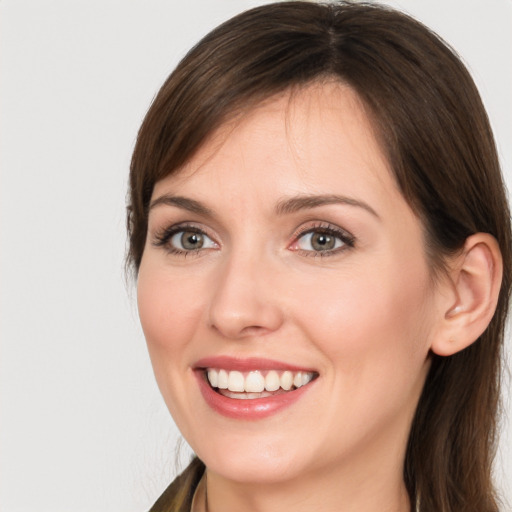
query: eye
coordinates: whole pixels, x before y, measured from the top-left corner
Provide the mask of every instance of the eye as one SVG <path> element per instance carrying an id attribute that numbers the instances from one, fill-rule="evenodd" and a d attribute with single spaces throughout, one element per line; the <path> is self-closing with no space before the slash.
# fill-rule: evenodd
<path id="1" fill-rule="evenodd" d="M 214 242 L 205 234 L 197 231 L 184 231 L 177 231 L 170 239 L 169 242 L 171 246 L 179 250 L 189 251 L 198 250 L 204 248 L 210 248 L 215 246 Z"/>
<path id="2" fill-rule="evenodd" d="M 330 225 L 328 226 L 320 226 L 307 228 L 298 234 L 295 241 L 290 248 L 291 250 L 300 251 L 309 256 L 313 256 L 320 255 L 325 256 L 337 253 L 354 246 L 354 237 L 347 232 L 339 228 Z"/>
<path id="3" fill-rule="evenodd" d="M 297 240 L 297 248 L 302 250 L 311 251 L 331 251 L 341 247 L 345 244 L 340 238 L 327 232 L 316 231 L 314 232 L 310 232 L 303 235 Z"/>
<path id="4" fill-rule="evenodd" d="M 156 234 L 153 244 L 158 247 L 165 247 L 170 254 L 185 255 L 189 253 L 218 247 L 217 243 L 215 242 L 200 229 L 192 226 L 182 226 L 169 227 L 161 233 Z"/>

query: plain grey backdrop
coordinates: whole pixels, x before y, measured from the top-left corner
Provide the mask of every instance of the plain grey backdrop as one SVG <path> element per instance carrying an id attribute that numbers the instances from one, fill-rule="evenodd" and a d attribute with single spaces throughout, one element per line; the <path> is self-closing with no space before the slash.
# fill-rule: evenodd
<path id="1" fill-rule="evenodd" d="M 139 512 L 146 511 L 175 473 L 175 447 L 178 434 L 156 389 L 137 316 L 134 285 L 125 285 L 123 269 L 126 177 L 137 129 L 157 89 L 185 51 L 210 29 L 233 14 L 263 2 L 237 0 L 0 0 L 1 173 L 0 198 L 1 243 L 0 452 L 0 512 Z M 477 82 L 492 121 L 507 182 L 512 187 L 512 0 L 391 0 L 385 3 L 401 7 L 441 34 L 461 54 Z M 495 477 L 504 495 L 512 502 L 512 428 L 505 422 Z M 510 415 L 510 391 L 504 400 Z M 182 458 L 189 454 L 185 445 Z"/>

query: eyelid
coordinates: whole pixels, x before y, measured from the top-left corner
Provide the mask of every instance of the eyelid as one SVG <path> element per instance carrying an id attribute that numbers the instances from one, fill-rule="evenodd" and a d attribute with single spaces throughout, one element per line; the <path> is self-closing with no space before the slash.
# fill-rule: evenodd
<path id="1" fill-rule="evenodd" d="M 293 241 L 291 245 L 290 243 L 289 249 L 297 252 L 300 252 L 307 256 L 328 256 L 333 255 L 354 247 L 355 241 L 355 237 L 348 231 L 336 225 L 323 221 L 315 221 L 314 223 L 302 226 L 292 235 Z M 337 238 L 343 242 L 343 246 L 333 249 L 328 249 L 323 251 L 305 250 L 297 247 L 298 241 L 303 237 L 308 234 L 317 232 L 329 234 Z"/>
<path id="2" fill-rule="evenodd" d="M 153 234 L 151 242 L 153 246 L 165 248 L 169 253 L 177 255 L 187 255 L 194 254 L 211 249 L 211 247 L 187 250 L 170 246 L 171 239 L 177 234 L 181 232 L 189 232 L 201 234 L 208 238 L 218 247 L 221 246 L 214 235 L 210 234 L 208 229 L 202 226 L 200 228 L 196 223 L 185 221 L 170 225 L 157 230 Z"/>
<path id="3" fill-rule="evenodd" d="M 355 242 L 355 237 L 348 231 L 334 224 L 324 221 L 315 221 L 312 223 L 308 223 L 299 227 L 292 236 L 292 242 L 288 245 L 288 249 L 306 256 L 327 256 L 334 255 L 352 248 Z M 216 236 L 211 234 L 209 229 L 194 222 L 184 221 L 156 230 L 152 237 L 151 244 L 156 247 L 161 247 L 167 250 L 171 254 L 179 256 L 195 255 L 216 248 L 220 248 L 221 244 L 217 241 Z M 304 249 L 298 246 L 299 240 L 306 235 L 313 233 L 323 233 L 328 234 L 336 238 L 342 242 L 342 246 L 323 250 L 310 250 Z M 172 237 L 181 232 L 187 232 L 187 231 L 201 234 L 210 239 L 216 247 L 201 247 L 197 249 L 181 249 L 170 244 Z"/>

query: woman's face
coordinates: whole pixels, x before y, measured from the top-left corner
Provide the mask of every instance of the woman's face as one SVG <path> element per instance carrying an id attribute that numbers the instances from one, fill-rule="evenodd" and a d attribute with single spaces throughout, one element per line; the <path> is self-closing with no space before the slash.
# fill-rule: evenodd
<path id="1" fill-rule="evenodd" d="M 238 482 L 277 482 L 321 472 L 350 472 L 351 478 L 368 477 L 369 464 L 375 471 L 400 472 L 410 423 L 428 370 L 428 350 L 436 328 L 436 292 L 425 256 L 421 225 L 399 192 L 356 94 L 349 88 L 336 83 L 311 86 L 292 96 L 285 94 L 264 103 L 217 132 L 179 173 L 157 182 L 152 196 L 148 235 L 138 280 L 138 306 L 156 378 L 169 410 L 187 441 L 212 472 Z"/>

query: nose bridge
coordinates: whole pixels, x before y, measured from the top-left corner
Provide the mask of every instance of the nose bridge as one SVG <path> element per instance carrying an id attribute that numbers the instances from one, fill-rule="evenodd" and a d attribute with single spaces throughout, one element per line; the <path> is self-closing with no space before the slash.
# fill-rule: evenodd
<path id="1" fill-rule="evenodd" d="M 273 266 L 263 251 L 252 250 L 248 247 L 232 249 L 224 261 L 216 282 L 210 306 L 210 325 L 224 336 L 230 338 L 242 338 L 247 336 L 260 335 L 268 333 L 278 329 L 282 322 L 282 314 L 277 297 L 271 287 Z"/>

